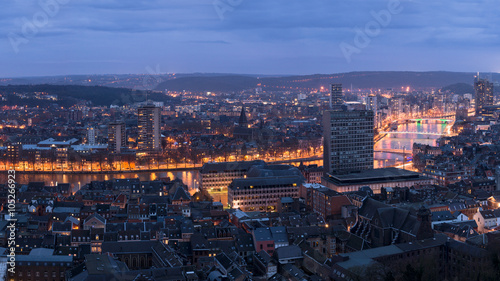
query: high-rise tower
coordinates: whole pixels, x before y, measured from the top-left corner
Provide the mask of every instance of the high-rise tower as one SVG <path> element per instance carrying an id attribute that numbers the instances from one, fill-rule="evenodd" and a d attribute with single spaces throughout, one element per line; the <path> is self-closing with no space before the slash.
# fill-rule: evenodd
<path id="1" fill-rule="evenodd" d="M 374 124 L 374 118 L 373 111 L 367 110 L 331 110 L 325 111 L 323 118 L 324 134 L 324 167 L 326 173 L 345 173 L 373 169 Z"/>
<path id="2" fill-rule="evenodd" d="M 330 99 L 330 108 L 333 109 L 338 110 L 342 107 L 341 106 L 343 103 L 342 84 L 331 84 Z"/>
<path id="3" fill-rule="evenodd" d="M 139 131 L 138 140 L 138 150 L 141 152 L 156 152 L 161 149 L 160 136 L 160 108 L 153 105 L 146 105 L 138 108 L 138 127 Z"/>
<path id="4" fill-rule="evenodd" d="M 485 106 L 488 106 L 493 105 L 494 98 L 493 94 L 494 90 L 493 87 L 493 83 L 490 82 L 486 79 L 480 79 L 478 76 L 474 84 L 475 92 L 475 114 L 476 116 L 481 115 L 483 110 Z"/>
<path id="5" fill-rule="evenodd" d="M 122 147 L 126 147 L 126 130 L 125 123 L 121 122 L 113 122 L 108 125 L 108 150 L 113 153 L 120 153 Z"/>

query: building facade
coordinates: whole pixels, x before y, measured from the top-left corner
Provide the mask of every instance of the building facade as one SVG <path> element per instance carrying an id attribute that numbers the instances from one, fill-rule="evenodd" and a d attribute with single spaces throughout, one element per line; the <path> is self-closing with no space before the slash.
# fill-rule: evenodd
<path id="1" fill-rule="evenodd" d="M 374 124 L 374 119 L 373 112 L 365 110 L 357 111 L 343 110 L 337 111 L 335 110 L 325 111 L 323 118 L 324 136 L 324 167 L 326 173 L 344 173 L 373 169 Z"/>
<path id="2" fill-rule="evenodd" d="M 200 171 L 201 179 L 201 188 L 207 191 L 215 199 L 213 200 L 222 202 L 224 206 L 227 206 L 227 189 L 233 180 L 239 178 L 244 178 L 251 167 L 258 165 L 260 166 L 264 166 L 265 162 L 261 160 L 257 160 L 253 161 L 230 162 L 214 163 L 208 163 L 204 164 Z"/>
<path id="3" fill-rule="evenodd" d="M 126 145 L 126 130 L 125 123 L 121 122 L 113 122 L 108 125 L 108 150 L 113 153 L 120 153 L 122 148 L 127 146 Z"/>
<path id="4" fill-rule="evenodd" d="M 493 92 L 494 92 L 493 87 L 493 83 L 492 83 L 485 79 L 476 79 L 475 83 L 474 84 L 475 92 L 476 108 L 476 116 L 481 115 L 482 115 L 484 107 L 493 105 L 493 101 L 494 97 Z"/>
<path id="5" fill-rule="evenodd" d="M 377 127 L 379 126 L 380 119 L 378 113 L 378 103 L 377 96 L 373 95 L 369 95 L 366 99 L 366 109 L 373 112 L 374 118 L 374 126 Z"/>
<path id="6" fill-rule="evenodd" d="M 228 202 L 231 208 L 239 208 L 244 211 L 275 211 L 282 197 L 290 197 L 294 198 L 299 196 L 299 188 L 302 184 L 304 180 L 302 176 L 291 176 L 265 177 L 242 178 L 233 180 L 228 189 Z"/>
<path id="7" fill-rule="evenodd" d="M 330 108 L 334 109 L 336 108 L 340 108 L 340 107 L 343 103 L 343 99 L 342 84 L 331 84 L 330 95 Z"/>
<path id="8" fill-rule="evenodd" d="M 156 152 L 161 150 L 160 135 L 160 125 L 161 119 L 160 112 L 160 108 L 152 105 L 146 105 L 138 108 L 138 127 L 139 131 L 138 142 L 138 150 L 141 152 Z"/>
<path id="9" fill-rule="evenodd" d="M 90 145 L 95 145 L 96 143 L 96 131 L 94 127 L 88 127 L 87 130 L 87 143 Z"/>
<path id="10" fill-rule="evenodd" d="M 322 185 L 341 193 L 357 191 L 362 187 L 367 187 L 371 189 L 375 195 L 381 193 L 381 188 L 396 187 L 406 187 L 435 184 L 436 180 L 433 178 L 427 177 L 415 172 L 396 168 L 383 168 L 379 169 L 368 170 L 361 172 L 342 175 L 333 175 L 329 174 L 322 178 Z"/>

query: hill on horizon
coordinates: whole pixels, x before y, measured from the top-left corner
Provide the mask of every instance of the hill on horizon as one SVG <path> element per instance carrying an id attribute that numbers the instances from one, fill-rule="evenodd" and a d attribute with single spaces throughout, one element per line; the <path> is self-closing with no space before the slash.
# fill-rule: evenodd
<path id="1" fill-rule="evenodd" d="M 63 85 L 56 85 L 42 84 L 40 85 L 16 85 L 0 86 L 0 93 L 6 94 L 21 93 L 27 93 L 29 97 L 33 97 L 33 93 L 38 92 L 42 92 L 53 95 L 57 95 L 59 101 L 49 102 L 44 100 L 28 99 L 22 99 L 15 96 L 10 96 L 8 101 L 2 101 L 0 104 L 5 105 L 15 105 L 24 104 L 32 106 L 40 105 L 57 104 L 64 106 L 71 106 L 75 104 L 79 101 L 90 101 L 95 106 L 121 105 L 144 101 L 146 98 L 146 92 L 123 88 L 118 88 L 98 86 Z M 157 93 L 148 93 L 151 98 L 164 98 L 164 95 Z"/>
<path id="2" fill-rule="evenodd" d="M 413 89 L 438 89 L 455 84 L 463 84 L 472 85 L 476 73 L 470 72 L 431 71 L 424 72 L 406 71 L 359 71 L 354 72 L 331 74 L 297 75 L 268 75 L 246 74 L 202 73 L 161 74 L 155 75 L 140 74 L 100 75 L 80 75 L 8 78 L 0 79 L 0 86 L 19 85 L 40 85 L 44 84 L 53 85 L 98 86 L 139 90 L 161 90 L 203 92 L 236 92 L 261 87 L 265 90 L 299 91 L 304 92 L 316 90 L 322 86 L 327 88 L 332 83 L 342 83 L 346 89 L 350 88 L 357 89 L 397 89 L 409 87 Z M 480 76 L 487 77 L 494 82 L 500 81 L 500 73 L 487 73 Z"/>
<path id="3" fill-rule="evenodd" d="M 241 91 L 261 86 L 265 90 L 284 90 L 307 91 L 318 89 L 322 86 L 327 87 L 332 83 L 342 83 L 345 88 L 367 89 L 372 88 L 378 88 L 382 89 L 391 88 L 396 89 L 409 87 L 413 89 L 441 88 L 452 84 L 463 83 L 472 85 L 475 73 L 451 72 L 421 72 L 375 71 L 371 72 L 354 72 L 334 74 L 323 74 L 277 77 L 253 77 L 238 75 L 231 75 L 204 77 L 185 77 L 167 80 L 159 84 L 155 90 L 188 91 L 200 92 L 207 91 Z"/>

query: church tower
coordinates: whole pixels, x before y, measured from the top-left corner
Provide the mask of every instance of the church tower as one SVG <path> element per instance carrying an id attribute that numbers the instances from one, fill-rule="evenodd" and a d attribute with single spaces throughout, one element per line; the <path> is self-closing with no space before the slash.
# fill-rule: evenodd
<path id="1" fill-rule="evenodd" d="M 248 121 L 246 115 L 245 106 L 242 106 L 242 108 L 238 123 L 240 127 L 248 127 Z"/>

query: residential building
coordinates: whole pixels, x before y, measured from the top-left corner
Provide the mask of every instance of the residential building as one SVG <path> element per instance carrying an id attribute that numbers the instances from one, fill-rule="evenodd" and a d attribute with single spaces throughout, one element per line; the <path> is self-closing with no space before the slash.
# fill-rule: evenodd
<path id="1" fill-rule="evenodd" d="M 160 112 L 160 108 L 153 105 L 146 105 L 138 108 L 138 130 L 139 128 L 138 137 L 138 150 L 146 155 L 151 152 L 158 152 L 161 148 L 160 137 L 161 119 Z"/>
<path id="2" fill-rule="evenodd" d="M 484 233 L 492 230 L 500 226 L 500 209 L 497 209 L 493 210 L 486 210 L 478 211 L 473 217 L 477 224 L 479 233 Z"/>
<path id="3" fill-rule="evenodd" d="M 113 153 L 117 153 L 117 154 L 121 153 L 121 149 L 127 146 L 126 131 L 125 123 L 121 122 L 113 122 L 108 125 L 108 150 Z"/>
<path id="4" fill-rule="evenodd" d="M 476 116 L 482 115 L 483 113 L 483 109 L 487 106 L 493 105 L 494 97 L 493 83 L 490 82 L 486 79 L 481 79 L 477 77 L 475 83 L 474 82 L 475 96 L 475 101 L 476 105 L 475 112 Z"/>
<path id="5" fill-rule="evenodd" d="M 352 205 L 352 204 L 348 197 L 328 188 L 312 188 L 312 203 L 313 211 L 321 215 L 324 219 L 331 218 L 340 218 L 342 213 L 342 207 L 345 206 Z"/>

